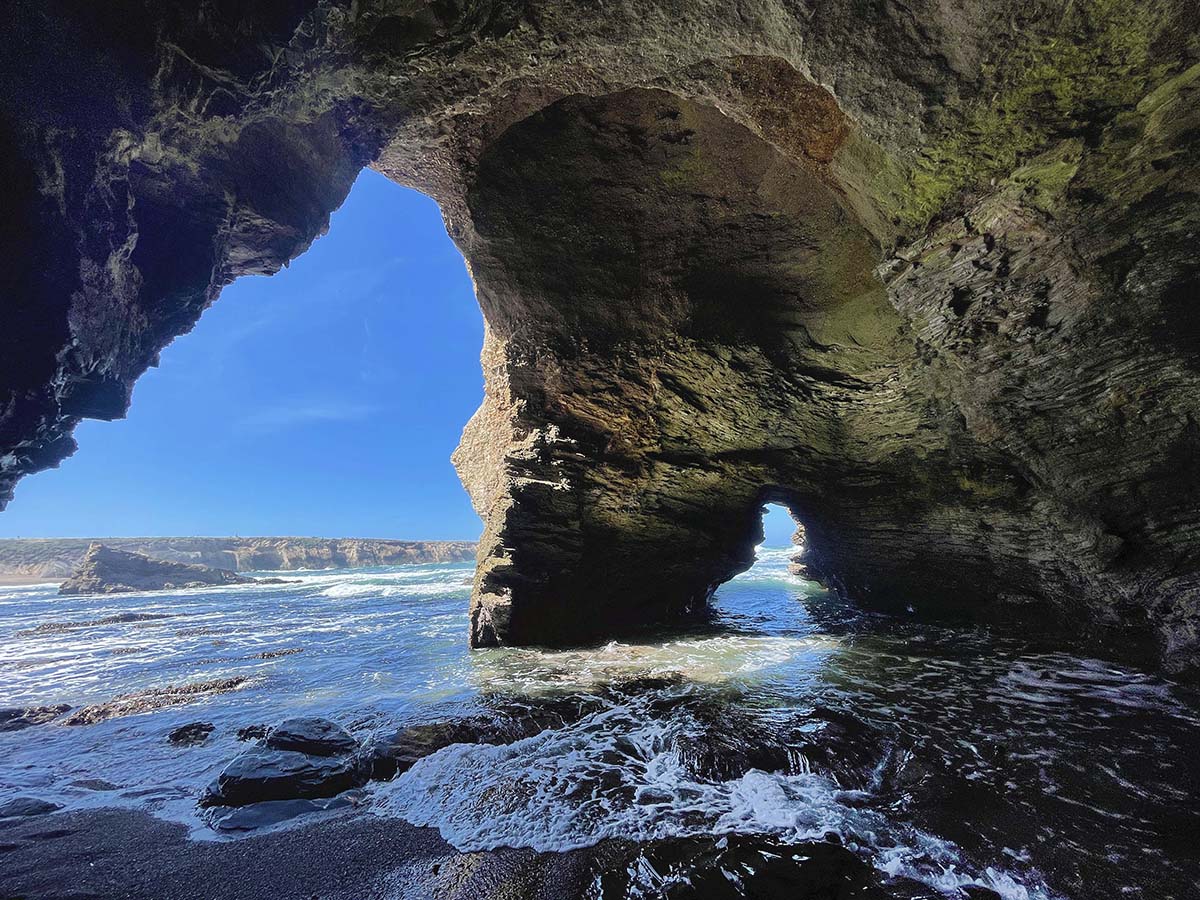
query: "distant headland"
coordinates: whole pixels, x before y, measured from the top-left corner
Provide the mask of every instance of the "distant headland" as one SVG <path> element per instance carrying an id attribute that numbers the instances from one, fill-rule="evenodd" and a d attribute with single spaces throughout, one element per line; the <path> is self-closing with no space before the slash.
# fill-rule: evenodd
<path id="1" fill-rule="evenodd" d="M 84 537 L 80 538 L 34 538 L 0 539 L 0 578 L 10 582 L 18 580 L 50 580 L 68 577 L 94 541 L 101 541 L 108 547 L 175 562 L 198 564 L 235 571 L 318 569 L 469 561 L 475 558 L 475 543 L 467 541 L 416 541 L 352 538 L 272 537 L 174 537 L 106 538 Z"/>

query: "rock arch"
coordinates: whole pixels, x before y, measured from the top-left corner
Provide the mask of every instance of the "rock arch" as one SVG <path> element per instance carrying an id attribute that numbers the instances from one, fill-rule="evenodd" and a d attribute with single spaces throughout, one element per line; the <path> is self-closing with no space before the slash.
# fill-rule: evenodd
<path id="1" fill-rule="evenodd" d="M 319 234 L 363 164 L 434 196 L 471 266 L 490 331 L 483 355 L 488 399 L 465 433 L 456 462 L 487 522 L 473 607 L 475 643 L 577 640 L 687 609 L 746 563 L 754 509 L 768 490 L 804 509 L 810 568 L 863 599 L 982 610 L 1028 607 L 1153 635 L 1169 665 L 1194 666 L 1200 641 L 1200 459 L 1194 234 L 1198 225 L 1196 11 L 1183 0 L 1151 0 L 1131 12 L 1106 0 L 965 3 L 697 3 L 449 2 L 123 2 L 59 10 L 26 0 L 13 7 L 0 67 L 0 161 L 10 205 L 0 229 L 6 259 L 0 358 L 0 494 L 74 450 L 70 432 L 80 418 L 122 416 L 134 381 L 236 276 L 275 271 Z"/>

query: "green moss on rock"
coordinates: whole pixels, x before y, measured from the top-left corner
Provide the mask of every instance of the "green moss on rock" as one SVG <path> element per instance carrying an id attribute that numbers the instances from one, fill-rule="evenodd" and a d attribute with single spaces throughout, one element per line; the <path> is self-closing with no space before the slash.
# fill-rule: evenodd
<path id="1" fill-rule="evenodd" d="M 971 105 L 957 124 L 924 150 L 909 175 L 910 193 L 895 214 L 903 226 L 918 227 L 934 216 L 959 192 L 1007 175 L 1023 160 L 1042 151 L 1055 141 L 1094 132 L 1123 110 L 1131 108 L 1171 75 L 1174 64 L 1153 52 L 1158 34 L 1173 22 L 1169 2 L 1130 3 L 1125 0 L 1086 0 L 1068 3 L 1062 21 L 1052 35 L 1005 54 L 1004 61 L 984 67 L 980 75 L 998 86 L 994 94 Z"/>

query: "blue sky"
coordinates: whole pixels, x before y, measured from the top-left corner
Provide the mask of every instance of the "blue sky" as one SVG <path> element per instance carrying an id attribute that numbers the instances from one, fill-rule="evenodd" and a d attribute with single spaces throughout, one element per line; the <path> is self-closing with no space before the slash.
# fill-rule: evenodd
<path id="1" fill-rule="evenodd" d="M 475 539 L 482 528 L 448 459 L 464 425 L 482 399 L 482 321 L 463 260 L 447 236 L 435 202 L 365 169 L 323 238 L 276 276 L 244 278 L 229 286 L 192 332 L 176 340 L 136 385 L 128 418 L 114 423 L 86 421 L 75 431 L 80 450 L 58 468 L 23 479 L 0 521 L 0 536 L 287 535 L 384 537 L 418 539 Z M 779 510 L 768 518 L 768 544 L 785 546 L 792 525 Z"/>

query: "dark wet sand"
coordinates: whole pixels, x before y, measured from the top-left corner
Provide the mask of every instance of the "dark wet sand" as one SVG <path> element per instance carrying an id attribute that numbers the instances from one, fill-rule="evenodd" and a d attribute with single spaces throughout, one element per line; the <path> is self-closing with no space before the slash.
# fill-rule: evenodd
<path id="1" fill-rule="evenodd" d="M 250 900 L 254 898 L 320 900 L 409 900 L 424 897 L 440 900 L 554 900 L 579 896 L 589 880 L 593 853 L 539 854 L 525 849 L 465 854 L 453 850 L 435 831 L 355 811 L 301 827 L 236 840 L 190 841 L 183 826 L 165 823 L 144 813 L 109 809 L 0 820 L 0 898 L 145 898 L 149 900 Z"/>

